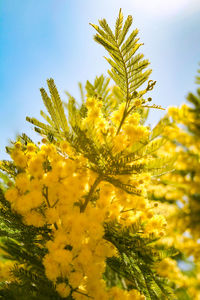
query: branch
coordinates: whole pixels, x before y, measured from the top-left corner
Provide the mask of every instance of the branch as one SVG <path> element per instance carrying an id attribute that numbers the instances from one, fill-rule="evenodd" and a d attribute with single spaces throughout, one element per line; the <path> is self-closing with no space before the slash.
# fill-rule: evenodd
<path id="1" fill-rule="evenodd" d="M 80 210 L 80 212 L 84 212 L 88 204 L 91 199 L 94 192 L 99 183 L 102 181 L 102 177 L 99 175 L 96 179 L 95 181 L 91 187 L 89 192 L 85 199 L 85 203 L 84 201 L 83 205 L 81 205 Z"/>

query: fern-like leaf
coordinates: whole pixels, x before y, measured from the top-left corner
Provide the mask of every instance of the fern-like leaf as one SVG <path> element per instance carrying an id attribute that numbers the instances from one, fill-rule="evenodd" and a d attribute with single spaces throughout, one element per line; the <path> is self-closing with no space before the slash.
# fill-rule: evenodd
<path id="1" fill-rule="evenodd" d="M 111 67 L 109 74 L 111 77 L 120 88 L 126 101 L 130 101 L 131 98 L 134 91 L 140 87 L 148 78 L 151 73 L 151 70 L 143 71 L 149 64 L 148 60 L 143 60 L 143 55 L 135 55 L 138 49 L 142 44 L 137 42 L 140 39 L 136 38 L 139 30 L 135 29 L 126 40 L 126 36 L 132 24 L 132 17 L 128 16 L 123 27 L 123 16 L 120 8 L 118 19 L 116 20 L 115 35 L 111 30 L 105 19 L 99 21 L 101 28 L 97 25 L 91 24 L 97 32 L 94 38 L 96 42 L 100 43 L 109 53 L 111 58 L 106 58 Z"/>
<path id="2" fill-rule="evenodd" d="M 55 112 L 59 121 L 61 127 L 64 133 L 67 132 L 68 132 L 68 126 L 66 116 L 64 111 L 63 104 L 60 98 L 58 91 L 56 87 L 53 79 L 48 79 L 47 82 L 51 96 L 51 98 L 55 108 Z"/>

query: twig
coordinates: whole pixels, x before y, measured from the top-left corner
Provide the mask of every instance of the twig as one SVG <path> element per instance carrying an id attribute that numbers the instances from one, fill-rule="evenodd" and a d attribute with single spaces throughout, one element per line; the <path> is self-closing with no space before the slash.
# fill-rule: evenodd
<path id="1" fill-rule="evenodd" d="M 84 212 L 89 202 L 90 201 L 93 194 L 96 188 L 100 182 L 101 182 L 102 178 L 101 176 L 98 176 L 95 181 L 91 187 L 89 192 L 85 199 L 85 203 L 84 201 L 83 205 L 81 205 L 80 210 L 80 212 Z"/>

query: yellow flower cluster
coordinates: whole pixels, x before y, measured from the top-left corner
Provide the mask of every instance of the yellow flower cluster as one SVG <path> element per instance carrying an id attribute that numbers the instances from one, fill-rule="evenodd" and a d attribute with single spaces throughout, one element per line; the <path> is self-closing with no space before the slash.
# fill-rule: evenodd
<path id="1" fill-rule="evenodd" d="M 88 160 L 81 155 L 75 153 L 68 142 L 64 141 L 56 145 L 44 143 L 40 148 L 31 143 L 25 146 L 17 142 L 11 154 L 14 163 L 18 169 L 18 173 L 13 184 L 5 193 L 5 197 L 11 204 L 12 209 L 21 215 L 25 224 L 40 227 L 47 225 L 52 229 L 52 238 L 45 244 L 48 251 L 43 261 L 47 278 L 56 283 L 56 289 L 62 298 L 72 295 L 75 300 L 84 299 L 88 295 L 96 300 L 135 299 L 145 299 L 136 290 L 126 291 L 116 287 L 108 289 L 102 275 L 105 270 L 105 262 L 106 258 L 117 254 L 115 247 L 104 239 L 104 226 L 105 222 L 117 221 L 122 226 L 127 227 L 137 223 L 141 223 L 141 234 L 145 237 L 153 234 L 158 237 L 163 237 L 167 225 L 163 215 L 154 213 L 158 204 L 154 205 L 148 201 L 146 189 L 150 181 L 150 175 L 146 173 L 131 175 L 123 175 L 115 176 L 115 180 L 134 186 L 134 194 L 125 193 L 119 188 L 100 178 L 96 172 L 90 170 Z M 120 120 L 123 116 L 124 104 L 120 105 L 110 118 L 103 117 L 103 104 L 94 98 L 88 98 L 86 104 L 88 111 L 86 118 L 82 122 L 82 129 L 87 129 L 97 143 L 107 143 L 114 155 L 122 151 L 129 153 L 136 142 L 146 140 L 149 135 L 149 129 L 140 124 L 140 115 L 134 112 L 128 116 L 117 135 L 117 130 Z M 95 201 L 88 200 L 92 190 Z"/>
<path id="2" fill-rule="evenodd" d="M 124 112 L 125 108 L 125 103 L 121 103 L 109 116 L 105 117 L 105 115 L 103 112 L 103 105 L 102 101 L 95 98 L 88 98 L 86 102 L 86 106 L 88 111 L 87 116 L 82 122 L 82 128 L 87 129 L 94 138 L 97 144 L 106 144 L 111 146 L 113 154 L 115 155 L 123 151 L 130 152 L 132 147 L 135 143 L 139 141 L 146 141 L 149 135 L 149 131 L 147 127 L 139 124 L 141 117 L 139 113 L 135 112 L 127 116 L 119 133 L 117 134 L 117 130 L 123 117 Z"/>
<path id="3" fill-rule="evenodd" d="M 85 299 L 84 295 L 88 294 L 96 299 L 123 299 L 130 299 L 131 295 L 137 295 L 136 291 L 127 292 L 116 288 L 108 292 L 101 275 L 105 270 L 105 261 L 106 257 L 117 255 L 113 245 L 103 239 L 104 231 L 103 222 L 116 220 L 124 226 L 128 226 L 140 220 L 145 224 L 144 235 L 154 233 L 162 236 L 166 225 L 163 216 L 153 214 L 154 207 L 151 207 L 145 195 L 145 185 L 150 179 L 148 174 L 134 178 L 129 178 L 141 191 L 141 195 L 129 195 L 118 188 L 113 187 L 110 183 L 103 182 L 99 184 L 100 191 L 98 200 L 95 205 L 89 202 L 84 213 L 80 213 L 79 204 L 84 195 L 88 193 L 97 175 L 84 166 L 84 159 L 78 158 L 71 160 L 64 151 L 59 153 L 53 144 L 44 145 L 37 149 L 30 143 L 25 148 L 17 142 L 11 154 L 19 172 L 15 180 L 15 184 L 8 189 L 5 194 L 6 199 L 10 202 L 13 210 L 22 215 L 25 224 L 39 227 L 47 224 L 53 229 L 52 239 L 46 245 L 48 252 L 43 261 L 47 277 L 54 282 L 59 278 L 67 279 L 70 285 L 65 288 L 64 282 L 57 285 L 57 290 L 63 298 L 73 290 L 73 299 Z M 61 149 L 67 148 L 66 142 L 61 144 Z M 19 156 L 24 157 L 23 163 L 19 163 Z"/>
<path id="4" fill-rule="evenodd" d="M 192 262 L 196 264 L 195 271 L 197 275 L 188 277 L 182 274 L 175 261 L 168 258 L 162 261 L 159 266 L 159 272 L 162 276 L 166 276 L 179 286 L 186 287 L 191 299 L 199 300 L 199 286 L 197 283 L 200 274 L 198 266 L 199 265 L 200 245 L 199 240 L 200 234 L 200 203 L 198 199 L 200 182 L 200 165 L 199 161 L 200 151 L 200 141 L 198 138 L 198 131 L 195 135 L 195 125 L 197 129 L 199 123 L 195 112 L 188 106 L 184 104 L 180 108 L 171 106 L 168 110 L 168 116 L 171 120 L 171 124 L 165 128 L 163 136 L 167 137 L 168 141 L 161 150 L 162 153 L 167 153 L 173 157 L 175 154 L 177 157 L 174 166 L 175 171 L 171 173 L 165 174 L 158 180 L 154 180 L 149 187 L 149 193 L 153 195 L 156 199 L 164 199 L 170 202 L 159 205 L 159 212 L 165 211 L 165 215 L 168 225 L 166 235 L 162 242 L 170 246 L 174 246 L 182 252 L 187 257 L 192 258 Z"/>
<path id="5" fill-rule="evenodd" d="M 8 260 L 9 261 L 0 261 L 0 282 L 11 281 L 15 280 L 14 279 L 14 276 L 11 274 L 11 270 L 14 264 L 13 262 Z"/>
<path id="6" fill-rule="evenodd" d="M 177 284 L 178 287 L 181 287 L 188 286 L 187 279 L 188 281 L 188 277 L 183 275 L 183 274 L 178 266 L 176 261 L 172 259 L 168 258 L 166 258 L 160 262 L 158 266 L 158 272 L 162 277 L 166 277 L 170 280 Z"/>
<path id="7" fill-rule="evenodd" d="M 199 201 L 196 201 L 195 197 L 199 194 L 200 178 L 200 166 L 199 162 L 200 148 L 200 142 L 194 133 L 189 132 L 189 130 L 194 130 L 194 126 L 198 126 L 198 120 L 194 111 L 188 106 L 184 104 L 180 108 L 174 107 L 169 108 L 168 113 L 175 123 L 167 130 L 168 136 L 171 141 L 176 141 L 176 144 L 169 143 L 167 151 L 173 148 L 178 154 L 175 166 L 176 172 L 166 177 L 174 186 L 175 193 L 179 196 L 175 198 L 173 194 L 169 195 L 169 199 L 176 199 L 181 201 L 184 205 L 182 209 L 185 213 L 181 216 L 183 221 L 181 225 L 182 231 L 189 230 L 193 238 L 198 239 L 199 237 L 200 228 L 199 224 L 200 206 Z"/>

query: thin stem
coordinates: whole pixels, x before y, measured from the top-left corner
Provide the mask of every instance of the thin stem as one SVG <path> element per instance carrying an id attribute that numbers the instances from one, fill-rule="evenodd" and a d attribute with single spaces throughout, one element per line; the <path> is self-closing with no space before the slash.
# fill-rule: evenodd
<path id="1" fill-rule="evenodd" d="M 135 208 L 133 208 L 129 209 L 120 211 L 120 213 L 123 213 L 135 210 Z"/>
<path id="2" fill-rule="evenodd" d="M 50 203 L 48 199 L 48 188 L 46 185 L 44 188 L 45 192 L 43 194 L 46 200 L 47 204 L 47 205 L 50 209 L 51 206 Z"/>
<path id="3" fill-rule="evenodd" d="M 94 299 L 94 298 L 78 290 L 73 291 L 77 293 L 78 293 L 88 298 Z"/>
<path id="4" fill-rule="evenodd" d="M 129 97 L 129 87 L 128 76 L 126 64 L 124 60 L 124 58 L 121 51 L 119 46 L 116 40 L 115 41 L 116 46 L 118 49 L 119 53 L 121 57 L 121 58 L 124 68 L 126 83 L 126 105 L 124 111 L 123 116 L 122 118 L 116 134 L 117 135 L 118 135 L 120 130 L 127 115 L 126 115 L 129 105 L 130 102 Z"/>
<path id="5" fill-rule="evenodd" d="M 164 110 L 166 109 L 159 106 L 152 105 L 150 106 L 146 105 L 141 107 L 146 108 L 152 108 Z"/>
<path id="6" fill-rule="evenodd" d="M 132 106 L 128 111 L 129 105 L 128 103 L 125 108 L 124 113 L 122 118 L 118 129 L 116 134 L 117 136 L 123 124 L 125 119 L 129 114 L 131 111 L 135 109 L 135 106 Z"/>
<path id="7" fill-rule="evenodd" d="M 101 182 L 102 178 L 101 176 L 98 176 L 95 181 L 91 187 L 89 192 L 85 199 L 85 202 L 83 204 L 80 208 L 80 212 L 84 212 L 88 204 L 91 199 L 94 192 L 99 183 Z"/>
<path id="8" fill-rule="evenodd" d="M 51 207 L 48 197 L 48 187 L 45 186 L 45 194 L 43 191 L 43 194 L 46 200 L 48 208 L 51 208 L 55 206 L 53 206 Z M 58 227 L 56 221 L 54 224 L 55 229 L 58 230 Z"/>
<path id="9" fill-rule="evenodd" d="M 116 135 L 118 135 L 120 130 L 127 115 L 127 111 L 126 108 L 125 108 L 122 119 L 121 120 L 120 124 L 117 131 Z"/>

